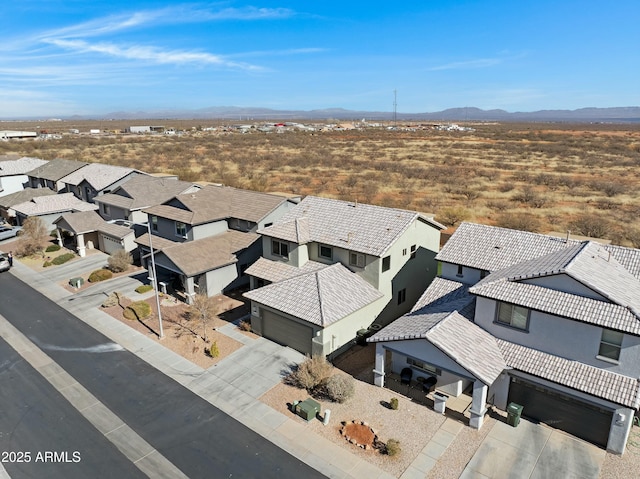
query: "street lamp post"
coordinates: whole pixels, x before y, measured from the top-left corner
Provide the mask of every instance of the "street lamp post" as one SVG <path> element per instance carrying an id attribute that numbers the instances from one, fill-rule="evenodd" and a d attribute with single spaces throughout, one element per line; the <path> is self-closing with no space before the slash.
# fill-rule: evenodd
<path id="1" fill-rule="evenodd" d="M 153 282 L 155 293 L 156 302 L 159 325 L 159 338 L 163 339 L 164 337 L 161 312 L 159 294 L 159 285 L 155 263 L 154 255 L 154 251 L 152 241 L 152 234 L 150 224 L 150 220 L 146 223 L 149 236 L 150 255 L 151 259 L 152 273 L 153 277 L 150 278 Z"/>

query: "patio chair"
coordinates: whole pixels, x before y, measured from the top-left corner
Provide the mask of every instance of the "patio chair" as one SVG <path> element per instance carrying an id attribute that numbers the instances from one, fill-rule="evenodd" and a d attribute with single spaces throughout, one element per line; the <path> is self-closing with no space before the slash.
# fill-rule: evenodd
<path id="1" fill-rule="evenodd" d="M 401 384 L 405 384 L 409 385 L 411 381 L 413 372 L 411 368 L 403 368 L 401 372 Z"/>

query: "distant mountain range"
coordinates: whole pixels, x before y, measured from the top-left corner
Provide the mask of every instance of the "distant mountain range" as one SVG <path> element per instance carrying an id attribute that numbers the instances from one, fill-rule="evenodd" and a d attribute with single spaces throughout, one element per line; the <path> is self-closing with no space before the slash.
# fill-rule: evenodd
<path id="1" fill-rule="evenodd" d="M 101 115 L 79 115 L 63 118 L 67 120 L 115 119 L 219 119 L 255 121 L 263 120 L 346 120 L 389 121 L 395 119 L 403 121 L 411 120 L 440 121 L 504 121 L 563 122 L 640 122 L 640 107 L 584 108 L 573 110 L 543 110 L 532 112 L 510 112 L 499 109 L 485 110 L 473 107 L 452 108 L 437 112 L 411 113 L 349 110 L 340 108 L 309 110 L 279 110 L 255 107 L 218 106 L 199 109 L 171 109 L 144 111 L 119 111 Z"/>

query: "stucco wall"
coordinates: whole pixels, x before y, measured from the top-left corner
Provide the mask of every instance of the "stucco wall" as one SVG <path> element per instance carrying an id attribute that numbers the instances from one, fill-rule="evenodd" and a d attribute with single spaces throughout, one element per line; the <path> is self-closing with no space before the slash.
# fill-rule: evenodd
<path id="1" fill-rule="evenodd" d="M 194 226 L 188 234 L 189 240 L 195 240 L 204 238 L 216 235 L 228 231 L 228 225 L 226 220 L 221 220 L 213 222 Z M 189 226 L 187 226 L 187 230 L 189 231 Z"/>
<path id="2" fill-rule="evenodd" d="M 495 336 L 499 338 L 566 358 L 573 359 L 603 369 L 633 377 L 640 377 L 640 337 L 625 334 L 623 339 L 619 365 L 597 358 L 602 332 L 602 327 L 567 319 L 531 310 L 528 333 L 523 331 L 494 323 L 496 302 L 485 298 L 477 298 L 475 322 Z"/>

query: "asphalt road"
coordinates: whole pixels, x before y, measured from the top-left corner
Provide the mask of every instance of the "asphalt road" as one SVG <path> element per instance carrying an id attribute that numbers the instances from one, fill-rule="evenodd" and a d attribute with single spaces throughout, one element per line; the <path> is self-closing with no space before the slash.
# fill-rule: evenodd
<path id="1" fill-rule="evenodd" d="M 224 413 L 155 369 L 127 350 L 105 352 L 98 346 L 110 344 L 110 340 L 10 274 L 1 274 L 0 279 L 0 313 L 130 427 L 190 478 L 319 478 L 324 476 Z M 133 475 L 112 473 L 110 467 L 94 470 L 90 477 L 136 477 Z M 34 430 L 15 440 L 27 442 L 38 427 L 38 421 L 33 422 Z M 4 363 L 6 353 L 1 350 L 0 363 Z M 23 387 L 21 381 L 15 381 L 17 387 Z M 85 445 L 92 450 L 98 446 Z M 7 471 L 14 476 L 8 466 Z"/>
<path id="2" fill-rule="evenodd" d="M 107 470 L 115 477 L 129 478 L 146 477 L 139 469 L 126 458 L 35 370 L 4 341 L 0 340 L 0 462 L 13 479 L 38 477 L 45 478 L 74 478 L 83 479 L 94 476 L 94 471 Z"/>

